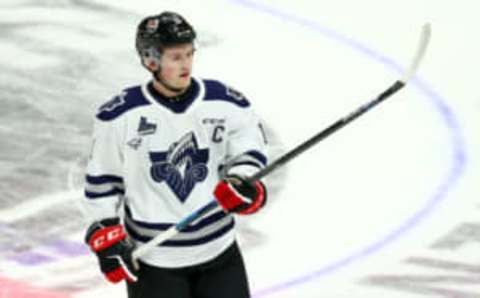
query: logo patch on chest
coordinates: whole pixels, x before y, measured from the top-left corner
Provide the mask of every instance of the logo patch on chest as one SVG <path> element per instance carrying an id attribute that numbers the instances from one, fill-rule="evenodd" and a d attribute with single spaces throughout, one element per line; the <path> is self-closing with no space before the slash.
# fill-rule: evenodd
<path id="1" fill-rule="evenodd" d="M 147 118 L 142 116 L 140 120 L 139 126 L 137 131 L 140 136 L 150 135 L 155 133 L 157 129 L 157 125 L 154 123 L 149 123 L 147 119 Z"/>
<path id="2" fill-rule="evenodd" d="M 176 195 L 181 202 L 184 202 L 193 190 L 196 184 L 205 180 L 208 174 L 208 169 L 207 165 L 209 158 L 209 149 L 200 149 L 196 138 L 194 132 L 189 132 L 178 141 L 170 145 L 167 151 L 159 152 L 150 152 L 150 159 L 152 163 L 151 170 L 151 175 L 153 180 L 159 183 L 165 182 Z"/>
<path id="3" fill-rule="evenodd" d="M 137 150 L 140 146 L 142 143 L 142 138 L 138 137 L 136 138 L 134 138 L 127 142 L 127 143 L 132 149 Z"/>

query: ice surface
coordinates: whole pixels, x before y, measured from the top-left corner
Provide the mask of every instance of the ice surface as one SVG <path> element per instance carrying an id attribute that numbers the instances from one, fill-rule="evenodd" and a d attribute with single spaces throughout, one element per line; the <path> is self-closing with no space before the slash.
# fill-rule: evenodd
<path id="1" fill-rule="evenodd" d="M 0 297 L 125 297 L 124 287 L 108 285 L 99 274 L 94 258 L 81 242 L 86 223 L 77 203 L 80 197 L 94 109 L 125 87 L 146 81 L 148 76 L 139 64 L 134 48 L 135 26 L 142 17 L 165 9 L 179 11 L 192 21 L 200 33 L 194 73 L 200 77 L 221 79 L 243 91 L 266 121 L 275 156 L 298 144 L 382 91 L 397 78 L 413 54 L 421 25 L 428 20 L 433 26 L 433 39 L 416 80 L 392 99 L 325 141 L 270 177 L 271 201 L 265 212 L 254 217 L 239 219 L 239 240 L 243 247 L 254 297 L 480 297 L 480 290 L 472 278 L 478 247 L 478 169 L 480 99 L 476 91 L 480 44 L 476 36 L 478 4 L 471 0 L 448 4 L 435 1 L 405 1 L 393 8 L 385 1 L 370 0 L 361 2 L 341 1 L 191 1 L 33 1 L 2 0 L 0 9 Z M 440 240 L 451 245 L 435 246 Z"/>

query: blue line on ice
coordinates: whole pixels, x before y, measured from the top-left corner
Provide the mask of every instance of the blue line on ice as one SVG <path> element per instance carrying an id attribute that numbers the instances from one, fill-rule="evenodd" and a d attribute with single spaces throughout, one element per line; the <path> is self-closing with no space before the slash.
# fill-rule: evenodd
<path id="1" fill-rule="evenodd" d="M 255 292 L 254 297 L 266 296 L 316 279 L 332 273 L 352 263 L 375 253 L 413 228 L 424 218 L 428 215 L 446 198 L 448 193 L 463 174 L 467 159 L 461 129 L 453 113 L 442 96 L 436 92 L 425 82 L 417 77 L 414 77 L 411 82 L 427 97 L 432 101 L 437 111 L 441 116 L 450 133 L 451 144 L 453 149 L 452 164 L 445 179 L 433 190 L 433 194 L 422 208 L 385 237 L 340 259 L 334 261 L 316 270 L 290 280 L 279 283 Z M 363 44 L 319 23 L 252 1 L 246 0 L 232 0 L 234 4 L 242 6 L 266 14 L 271 17 L 280 19 L 289 24 L 300 26 L 318 33 L 338 43 L 345 45 L 366 56 L 402 74 L 402 68 L 393 60 L 369 48 Z"/>

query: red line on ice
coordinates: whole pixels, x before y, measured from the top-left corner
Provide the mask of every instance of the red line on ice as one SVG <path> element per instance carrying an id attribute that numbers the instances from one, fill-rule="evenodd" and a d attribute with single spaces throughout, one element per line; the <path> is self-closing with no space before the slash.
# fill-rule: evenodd
<path id="1" fill-rule="evenodd" d="M 64 292 L 60 292 L 32 285 L 23 281 L 19 281 L 10 279 L 4 277 L 0 277 L 0 298 L 33 298 L 31 297 L 40 298 L 71 298 L 70 294 Z"/>

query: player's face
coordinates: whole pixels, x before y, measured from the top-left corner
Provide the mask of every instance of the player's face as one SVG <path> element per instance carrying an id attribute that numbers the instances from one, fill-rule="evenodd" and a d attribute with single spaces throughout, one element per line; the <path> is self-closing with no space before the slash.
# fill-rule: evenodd
<path id="1" fill-rule="evenodd" d="M 171 87 L 181 90 L 186 88 L 190 85 L 192 66 L 193 60 L 194 48 L 192 44 L 186 44 L 164 49 L 161 59 L 161 70 L 160 75 L 163 81 Z"/>

